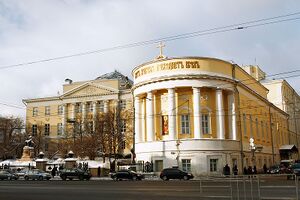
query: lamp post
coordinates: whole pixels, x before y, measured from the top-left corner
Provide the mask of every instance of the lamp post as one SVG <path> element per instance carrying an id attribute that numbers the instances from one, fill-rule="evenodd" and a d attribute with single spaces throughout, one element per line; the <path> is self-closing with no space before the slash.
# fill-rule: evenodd
<path id="1" fill-rule="evenodd" d="M 255 155 L 256 147 L 254 143 L 254 139 L 252 138 L 249 139 L 250 145 L 249 143 L 249 148 L 251 152 L 251 156 L 252 166 L 255 166 L 256 165 L 255 160 Z"/>

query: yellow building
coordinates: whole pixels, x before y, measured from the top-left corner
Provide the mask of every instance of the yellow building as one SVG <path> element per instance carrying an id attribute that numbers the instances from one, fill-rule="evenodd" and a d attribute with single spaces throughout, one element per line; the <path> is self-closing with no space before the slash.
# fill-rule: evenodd
<path id="1" fill-rule="evenodd" d="M 27 131 L 34 136 L 42 135 L 43 141 L 39 148 L 44 151 L 52 154 L 58 150 L 58 141 L 77 138 L 85 134 L 91 134 L 95 131 L 96 125 L 95 121 L 99 118 L 103 117 L 106 113 L 120 111 L 120 116 L 117 127 L 124 137 L 118 145 L 119 149 L 123 149 L 121 153 L 129 154 L 132 147 L 132 116 L 132 98 L 131 91 L 132 81 L 117 71 L 103 75 L 93 80 L 78 82 L 73 82 L 69 78 L 67 84 L 63 85 L 63 94 L 57 96 L 22 100 L 27 104 L 26 119 Z M 75 133 L 74 128 L 79 125 L 79 131 Z M 119 114 L 115 113 L 116 117 Z"/>
<path id="2" fill-rule="evenodd" d="M 136 67 L 132 72 L 134 79 L 133 89 L 135 113 L 135 150 L 137 162 L 152 162 L 154 170 L 159 172 L 162 168 L 176 166 L 185 170 L 190 171 L 197 175 L 201 174 L 222 173 L 223 166 L 228 163 L 231 167 L 237 165 L 240 173 L 244 167 L 257 165 L 257 169 L 261 169 L 265 163 L 268 166 L 280 162 L 279 149 L 282 145 L 289 144 L 288 123 L 288 114 L 283 111 L 268 101 L 268 89 L 238 65 L 214 58 L 196 57 L 166 58 L 161 55 L 159 58 Z"/>

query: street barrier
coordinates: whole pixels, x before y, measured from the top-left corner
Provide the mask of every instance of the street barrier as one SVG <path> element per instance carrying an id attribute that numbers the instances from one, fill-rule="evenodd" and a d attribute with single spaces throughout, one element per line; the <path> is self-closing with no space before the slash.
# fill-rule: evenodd
<path id="1" fill-rule="evenodd" d="M 264 200 L 268 199 L 289 200 L 299 200 L 299 177 L 292 174 L 277 174 L 279 175 L 259 174 L 260 175 L 254 174 L 256 175 L 247 175 L 225 176 L 201 176 L 199 181 L 200 183 L 200 195 L 201 199 L 228 199 L 235 200 L 233 199 L 242 200 Z M 285 192 L 276 193 L 277 190 L 283 191 Z M 287 180 L 292 179 L 294 180 Z"/>

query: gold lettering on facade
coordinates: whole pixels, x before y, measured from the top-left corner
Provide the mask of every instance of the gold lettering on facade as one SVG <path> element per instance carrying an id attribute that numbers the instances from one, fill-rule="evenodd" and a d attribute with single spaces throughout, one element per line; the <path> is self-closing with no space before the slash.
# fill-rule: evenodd
<path id="1" fill-rule="evenodd" d="M 134 75 L 134 77 L 135 79 L 141 76 L 152 73 L 161 71 L 170 70 L 189 69 L 199 69 L 200 67 L 199 61 L 178 61 L 174 62 L 161 63 L 154 65 L 146 66 L 137 70 Z"/>

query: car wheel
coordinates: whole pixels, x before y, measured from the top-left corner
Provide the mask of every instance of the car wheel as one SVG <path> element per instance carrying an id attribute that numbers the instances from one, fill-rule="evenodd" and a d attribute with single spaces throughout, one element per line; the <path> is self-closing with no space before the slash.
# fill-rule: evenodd
<path id="1" fill-rule="evenodd" d="M 118 181 L 118 178 L 117 177 L 113 177 L 114 182 L 115 181 Z"/>
<path id="2" fill-rule="evenodd" d="M 79 180 L 84 180 L 84 179 L 83 175 L 80 175 L 79 178 Z"/>
<path id="3" fill-rule="evenodd" d="M 163 176 L 162 179 L 162 180 L 167 181 L 168 179 L 168 177 L 167 176 Z"/>
<path id="4" fill-rule="evenodd" d="M 72 178 L 67 178 L 72 181 L 74 179 Z"/>
<path id="5" fill-rule="evenodd" d="M 26 176 L 23 178 L 27 181 L 30 179 L 28 178 L 30 177 Z"/>
<path id="6" fill-rule="evenodd" d="M 40 181 L 44 180 L 43 179 L 43 177 L 41 176 L 37 179 Z"/>
<path id="7" fill-rule="evenodd" d="M 183 178 L 185 180 L 189 180 L 188 176 L 185 175 Z"/>
<path id="8" fill-rule="evenodd" d="M 132 180 L 135 181 L 137 180 L 137 177 L 135 176 L 133 176 Z"/>
<path id="9" fill-rule="evenodd" d="M 62 180 L 64 180 L 65 181 L 67 177 L 65 176 L 67 175 L 63 175 L 61 176 Z"/>

